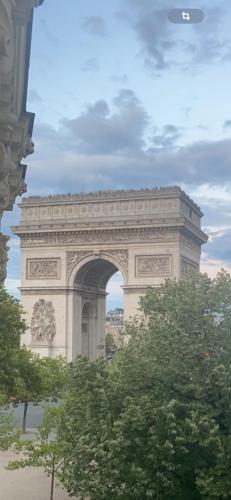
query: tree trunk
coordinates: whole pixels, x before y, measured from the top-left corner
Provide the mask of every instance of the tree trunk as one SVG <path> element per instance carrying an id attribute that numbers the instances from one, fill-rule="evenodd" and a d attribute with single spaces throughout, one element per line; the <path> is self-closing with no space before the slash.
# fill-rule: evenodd
<path id="1" fill-rule="evenodd" d="M 22 429 L 22 433 L 26 433 L 26 423 L 27 417 L 28 403 L 29 405 L 28 401 L 24 401 L 24 407 L 23 420 Z"/>
<path id="2" fill-rule="evenodd" d="M 50 500 L 53 500 L 54 496 L 54 481 L 55 473 L 53 468 L 51 476 L 51 481 L 50 496 Z"/>

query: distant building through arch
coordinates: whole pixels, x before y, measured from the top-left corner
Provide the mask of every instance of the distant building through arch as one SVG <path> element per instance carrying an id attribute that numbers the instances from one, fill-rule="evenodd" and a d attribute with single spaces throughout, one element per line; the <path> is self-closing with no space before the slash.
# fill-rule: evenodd
<path id="1" fill-rule="evenodd" d="M 104 353 L 106 306 L 106 289 L 108 281 L 117 271 L 121 272 L 124 282 L 124 317 L 126 321 L 138 313 L 139 299 L 150 286 L 158 287 L 166 278 L 174 278 L 178 279 L 193 270 L 199 270 L 201 249 L 201 245 L 207 241 L 207 237 L 201 230 L 201 220 L 202 214 L 198 206 L 178 187 L 122 191 L 109 191 L 84 194 L 25 198 L 21 204 L 22 216 L 20 225 L 12 229 L 21 238 L 22 266 L 21 297 L 29 328 L 23 339 L 24 343 L 34 351 L 44 355 L 64 355 L 69 361 L 81 354 L 93 359 Z M 45 325 L 43 330 L 36 325 L 41 323 Z M 42 315 L 46 315 L 46 321 L 42 321 Z M 36 331 L 40 332 L 37 339 Z"/>

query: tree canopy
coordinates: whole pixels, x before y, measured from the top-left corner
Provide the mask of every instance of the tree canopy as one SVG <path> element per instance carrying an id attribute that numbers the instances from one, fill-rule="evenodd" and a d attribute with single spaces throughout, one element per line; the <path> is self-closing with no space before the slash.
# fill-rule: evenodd
<path id="1" fill-rule="evenodd" d="M 9 295 L 3 287 L 0 287 L 0 392 L 10 394 L 14 383 L 16 365 L 15 362 L 15 356 L 19 349 L 21 335 L 26 331 L 26 324 L 22 315 L 22 310 L 17 300 Z"/>
<path id="2" fill-rule="evenodd" d="M 62 481 L 69 493 L 83 498 L 89 495 L 92 500 L 114 498 L 142 500 L 149 498 L 174 500 L 223 499 L 231 498 L 231 293 L 231 276 L 222 271 L 213 281 L 206 275 L 195 275 L 184 281 L 168 281 L 158 289 L 150 289 L 140 303 L 144 318 L 127 326 L 128 343 L 115 356 L 109 365 L 102 358 L 93 363 L 79 358 L 71 369 L 71 384 L 64 408 L 64 422 L 60 432 L 63 450 L 64 462 Z"/>
<path id="3" fill-rule="evenodd" d="M 13 394 L 11 400 L 14 406 L 23 403 L 24 407 L 22 427 L 22 432 L 25 433 L 26 431 L 27 411 L 30 403 L 36 404 L 47 399 L 56 400 L 64 395 L 67 379 L 67 366 L 66 362 L 62 357 L 52 358 L 46 357 L 42 358 L 38 355 L 23 347 L 18 352 L 15 361 L 17 365 L 15 376 Z"/>

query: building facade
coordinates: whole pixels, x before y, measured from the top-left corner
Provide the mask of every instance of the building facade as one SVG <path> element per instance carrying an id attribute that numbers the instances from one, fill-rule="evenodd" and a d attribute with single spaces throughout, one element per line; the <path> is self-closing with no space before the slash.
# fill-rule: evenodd
<path id="1" fill-rule="evenodd" d="M 33 144 L 31 139 L 34 119 L 34 114 L 26 111 L 27 90 L 33 16 L 33 9 L 41 4 L 44 0 L 0 0 L 0 223 L 4 211 L 12 209 L 16 197 L 26 191 L 25 177 L 26 167 L 22 162 L 24 158 L 33 152 Z M 0 232 L 0 283 L 4 281 L 6 275 L 7 253 L 7 244 L 8 238 Z"/>
<path id="2" fill-rule="evenodd" d="M 158 287 L 167 278 L 179 278 L 185 276 L 191 271 L 199 271 L 201 246 L 208 239 L 201 229 L 202 214 L 199 207 L 178 187 L 147 190 L 111 191 L 74 195 L 63 195 L 43 198 L 37 197 L 23 199 L 21 206 L 22 215 L 20 225 L 12 230 L 21 238 L 22 266 L 21 289 L 22 304 L 27 315 L 28 330 L 22 341 L 32 350 L 46 356 L 64 355 L 69 361 L 81 354 L 93 359 L 104 352 L 106 305 L 106 289 L 108 281 L 115 272 L 120 271 L 123 277 L 124 305 L 124 320 L 128 320 L 139 312 L 139 299 L 149 287 Z"/>

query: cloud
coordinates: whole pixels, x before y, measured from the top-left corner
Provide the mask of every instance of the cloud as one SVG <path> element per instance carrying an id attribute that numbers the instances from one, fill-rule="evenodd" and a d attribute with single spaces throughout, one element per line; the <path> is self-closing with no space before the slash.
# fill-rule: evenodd
<path id="1" fill-rule="evenodd" d="M 181 137 L 181 129 L 171 124 L 166 124 L 162 129 L 160 135 L 154 135 L 151 139 L 152 144 L 156 147 L 168 149 L 172 148 L 176 145 L 176 141 Z"/>
<path id="2" fill-rule="evenodd" d="M 107 33 L 105 20 L 100 16 L 88 16 L 83 19 L 82 26 L 85 30 L 94 35 L 101 37 L 105 37 Z"/>
<path id="3" fill-rule="evenodd" d="M 231 239 L 231 223 L 230 226 L 226 231 L 217 232 L 217 235 L 212 238 L 207 245 L 206 249 L 206 253 L 208 254 L 210 258 L 215 258 L 222 261 L 231 266 L 231 243 L 230 245 Z"/>
<path id="4" fill-rule="evenodd" d="M 225 193 L 225 184 L 230 183 L 231 159 L 231 138 L 215 141 L 199 141 L 184 146 L 179 143 L 184 130 L 173 124 L 166 124 L 162 129 L 156 129 L 142 103 L 131 89 L 123 89 L 115 97 L 111 103 L 101 99 L 85 106 L 84 110 L 74 119 L 63 119 L 57 130 L 48 125 L 36 122 L 34 130 L 35 154 L 30 158 L 27 179 L 30 191 L 40 190 L 44 193 L 57 191 L 84 190 L 99 187 L 103 189 L 160 185 L 179 184 L 189 186 L 196 196 L 208 205 L 214 204 L 216 196 L 221 195 L 221 204 L 225 203 L 224 196 L 229 199 L 229 190 Z M 215 192 L 215 188 L 210 186 L 223 186 L 223 192 Z M 197 186 L 205 186 L 205 191 L 196 192 Z M 150 126 L 154 132 L 150 137 Z M 44 178 L 47 182 L 44 188 Z"/>
<path id="5" fill-rule="evenodd" d="M 230 194 L 231 190 L 231 182 L 224 185 L 212 185 L 207 182 L 198 186 L 190 192 L 195 200 L 198 199 L 203 199 L 203 204 L 207 207 L 213 207 L 217 208 L 219 205 L 226 206 L 230 207 L 230 211 L 231 209 L 231 198 Z"/>
<path id="6" fill-rule="evenodd" d="M 126 83 L 128 81 L 128 77 L 125 73 L 121 75 L 111 75 L 110 80 L 117 83 L 122 84 Z"/>
<path id="7" fill-rule="evenodd" d="M 84 61 L 83 65 L 81 67 L 81 71 L 86 72 L 98 71 L 99 69 L 99 63 L 97 58 L 96 57 L 92 57 Z"/>
<path id="8" fill-rule="evenodd" d="M 51 31 L 49 26 L 48 25 L 47 21 L 43 18 L 44 19 L 40 19 L 40 27 L 41 25 L 43 35 L 46 37 L 47 41 L 53 45 L 56 45 L 60 43 L 60 39 L 55 35 Z"/>
<path id="9" fill-rule="evenodd" d="M 224 1 L 210 8 L 205 8 L 205 19 L 203 23 L 187 26 L 187 33 L 184 27 L 170 23 L 168 19 L 168 15 L 170 8 L 176 8 L 176 0 L 132 0 L 127 0 L 125 9 L 116 14 L 132 27 L 136 34 L 141 47 L 141 53 L 147 66 L 152 68 L 157 72 L 161 72 L 172 66 L 180 66 L 184 69 L 192 70 L 192 66 L 204 65 L 212 62 L 229 59 L 231 51 L 231 43 L 229 39 L 222 34 L 222 26 L 223 20 L 227 14 L 227 2 Z M 201 6 L 198 1 L 198 7 L 201 8 Z"/>
<path id="10" fill-rule="evenodd" d="M 128 89 L 123 89 L 114 100 L 115 112 L 110 112 L 109 106 L 105 100 L 100 100 L 92 105 L 87 105 L 85 109 L 80 116 L 72 120 L 64 120 L 63 125 L 70 133 L 79 153 L 88 154 L 109 154 L 136 151 L 141 149 L 143 145 L 143 135 L 148 122 L 148 115 L 141 103 L 132 90 Z"/>
<path id="11" fill-rule="evenodd" d="M 38 90 L 32 89 L 31 88 L 28 92 L 28 94 L 27 98 L 29 103 L 40 102 L 44 101 L 43 100 L 37 91 Z"/>
<path id="12" fill-rule="evenodd" d="M 223 260 L 209 258 L 207 254 L 203 253 L 202 254 L 201 263 L 200 267 L 200 271 L 203 273 L 207 273 L 210 277 L 215 278 L 218 273 L 221 269 L 224 269 L 230 272 L 230 266 L 226 263 L 222 261 Z"/>
<path id="13" fill-rule="evenodd" d="M 229 119 L 225 121 L 223 127 L 224 128 L 231 128 L 231 119 Z"/>
<path id="14" fill-rule="evenodd" d="M 146 59 L 145 57 L 146 64 L 153 65 L 156 70 L 162 70 L 167 68 L 171 63 L 169 59 L 169 54 L 176 45 L 176 42 L 171 34 L 173 29 L 168 20 L 168 13 L 169 9 L 166 7 L 160 7 L 159 2 L 155 6 L 149 2 L 144 6 L 138 5 L 139 9 L 138 15 L 134 25 L 135 30 L 142 47 L 146 54 Z M 135 3 L 139 5 L 139 2 Z"/>

